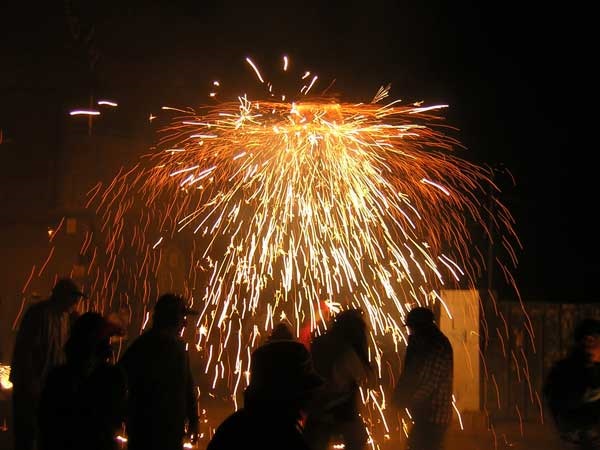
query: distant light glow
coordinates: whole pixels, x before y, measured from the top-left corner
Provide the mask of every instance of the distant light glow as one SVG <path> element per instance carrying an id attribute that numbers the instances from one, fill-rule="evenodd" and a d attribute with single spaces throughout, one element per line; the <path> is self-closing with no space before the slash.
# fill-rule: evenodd
<path id="1" fill-rule="evenodd" d="M 10 366 L 4 365 L 0 365 L 0 387 L 4 390 L 8 390 L 12 389 L 13 385 L 9 378 L 10 378 Z"/>

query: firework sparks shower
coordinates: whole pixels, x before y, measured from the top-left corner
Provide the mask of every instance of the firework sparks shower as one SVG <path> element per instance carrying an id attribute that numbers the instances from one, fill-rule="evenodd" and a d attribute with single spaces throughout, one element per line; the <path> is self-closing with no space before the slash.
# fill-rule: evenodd
<path id="1" fill-rule="evenodd" d="M 265 97 L 259 100 L 242 93 L 236 100 L 198 109 L 163 107 L 162 115 L 171 114 L 152 153 L 142 158 L 136 166 L 121 171 L 106 187 L 98 183 L 89 193 L 87 208 L 94 209 L 102 224 L 97 235 L 87 234 L 80 251 L 89 261 L 86 274 L 92 291 L 97 293 L 94 308 L 104 311 L 127 310 L 139 332 L 146 326 L 153 299 L 160 288 L 160 270 L 169 263 L 163 250 L 171 245 L 185 250 L 183 290 L 201 312 L 189 343 L 200 353 L 211 390 L 226 385 L 232 402 L 237 405 L 237 394 L 246 386 L 251 350 L 277 321 L 287 320 L 299 334 L 302 326 L 318 333 L 326 327 L 329 313 L 352 306 L 363 308 L 371 326 L 370 355 L 384 377 L 383 336 L 390 337 L 396 347 L 405 341 L 402 319 L 411 306 L 440 303 L 443 313 L 451 316 L 440 290 L 457 286 L 473 287 L 486 268 L 482 252 L 474 247 L 474 233 L 501 240 L 511 263 L 517 263 L 511 243 L 517 242 L 509 211 L 501 204 L 488 205 L 489 193 L 497 189 L 488 170 L 456 156 L 461 144 L 447 132 L 456 131 L 444 123 L 443 113 L 447 105 L 404 104 L 399 100 L 389 100 L 390 86 L 382 87 L 365 103 L 351 103 L 318 93 L 319 77 L 305 70 L 297 78 L 301 86 L 295 95 L 279 94 L 250 58 L 246 59 L 248 69 L 265 88 Z M 386 427 L 384 389 L 362 393 Z M 282 70 L 289 71 L 289 59 L 284 56 Z M 511 272 L 502 265 L 509 281 Z"/>

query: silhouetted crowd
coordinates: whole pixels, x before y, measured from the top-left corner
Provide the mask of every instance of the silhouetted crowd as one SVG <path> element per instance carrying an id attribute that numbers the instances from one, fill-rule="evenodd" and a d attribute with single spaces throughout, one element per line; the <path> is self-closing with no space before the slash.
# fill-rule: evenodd
<path id="1" fill-rule="evenodd" d="M 86 312 L 71 320 L 74 308 L 86 294 L 69 278 L 57 281 L 50 297 L 29 307 L 21 320 L 15 343 L 11 372 L 15 450 L 117 450 L 125 445 L 115 438 L 121 434 L 127 437 L 127 448 L 131 450 L 181 450 L 184 442 L 197 443 L 199 427 L 198 395 L 185 342 L 181 337 L 188 316 L 197 314 L 182 296 L 170 293 L 161 295 L 154 306 L 151 326 L 129 344 L 119 359 L 115 359 L 110 339 L 125 333 L 123 329 L 96 312 Z M 369 327 L 361 309 L 346 309 L 333 316 L 324 331 L 302 343 L 285 321 L 275 325 L 267 339 L 252 352 L 249 383 L 244 392 L 243 405 L 219 425 L 208 443 L 208 450 L 248 448 L 252 449 L 327 450 L 334 442 L 343 443 L 345 450 L 364 450 L 369 444 L 368 430 L 361 415 L 361 389 L 374 387 L 377 380 L 370 362 L 368 341 Z M 436 325 L 433 312 L 428 308 L 416 307 L 407 314 L 404 324 L 410 333 L 402 371 L 392 395 L 392 403 L 398 410 L 411 412 L 413 424 L 409 432 L 408 450 L 442 450 L 452 411 L 453 352 L 449 341 Z"/>

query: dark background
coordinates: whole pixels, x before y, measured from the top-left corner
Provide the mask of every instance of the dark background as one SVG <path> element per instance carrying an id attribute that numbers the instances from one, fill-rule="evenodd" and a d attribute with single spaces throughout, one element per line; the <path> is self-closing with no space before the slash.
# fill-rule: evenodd
<path id="1" fill-rule="evenodd" d="M 335 79 L 334 89 L 349 99 L 369 100 L 380 86 L 392 82 L 391 97 L 408 101 L 424 100 L 426 104 L 449 103 L 447 122 L 459 128 L 458 136 L 466 147 L 459 156 L 498 168 L 501 199 L 515 215 L 517 231 L 523 246 L 515 276 L 525 301 L 596 302 L 596 280 L 600 278 L 596 213 L 595 129 L 583 125 L 593 109 L 595 43 L 590 12 L 569 4 L 517 2 L 377 2 L 252 2 L 178 1 L 167 2 L 53 1 L 0 7 L 0 116 L 2 167 L 0 220 L 3 224 L 34 216 L 57 201 L 50 176 L 57 167 L 54 153 L 60 144 L 69 109 L 86 106 L 90 93 L 119 101 L 119 111 L 104 117 L 94 125 L 122 134 L 135 133 L 161 105 L 196 106 L 209 101 L 210 81 L 220 79 L 223 91 L 234 93 L 258 84 L 243 59 L 250 55 L 265 74 L 277 74 L 283 53 L 289 56 L 292 63 L 317 73 L 322 81 Z"/>

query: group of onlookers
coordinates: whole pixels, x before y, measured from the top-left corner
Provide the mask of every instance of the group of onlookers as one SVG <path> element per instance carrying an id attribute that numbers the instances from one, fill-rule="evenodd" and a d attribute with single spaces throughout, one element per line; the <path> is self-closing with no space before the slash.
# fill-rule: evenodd
<path id="1" fill-rule="evenodd" d="M 115 364 L 111 338 L 124 333 L 123 329 L 96 312 L 86 312 L 76 317 L 70 327 L 69 321 L 78 302 L 85 295 L 71 279 L 64 278 L 56 283 L 49 298 L 29 307 L 21 320 L 14 348 L 11 375 L 13 386 L 13 419 L 15 450 L 69 450 L 73 449 L 116 450 L 122 445 L 115 437 L 120 436 L 130 450 L 181 450 L 185 433 L 192 443 L 197 436 L 198 418 L 195 387 L 185 343 L 179 336 L 188 315 L 195 314 L 180 295 L 168 294 L 161 295 L 155 304 L 151 327 L 132 342 Z"/>
<path id="2" fill-rule="evenodd" d="M 123 334 L 124 330 L 96 312 L 84 312 L 70 324 L 73 311 L 80 299 L 86 296 L 73 280 L 65 278 L 57 282 L 50 297 L 29 307 L 22 318 L 15 343 L 12 368 L 15 450 L 68 450 L 73 449 L 116 450 L 123 444 L 114 437 L 122 436 L 130 450 L 181 450 L 184 441 L 193 445 L 198 439 L 198 398 L 186 345 L 181 336 L 188 316 L 196 314 L 181 296 L 169 293 L 161 295 L 154 306 L 151 326 L 128 345 L 120 358 L 116 359 L 110 342 L 113 336 Z M 374 387 L 375 375 L 369 356 L 369 327 L 361 309 L 350 308 L 333 315 L 326 329 L 307 342 L 301 342 L 286 323 L 276 324 L 267 340 L 252 352 L 249 384 L 244 392 L 243 406 L 220 423 L 208 444 L 208 450 L 244 448 L 306 450 L 327 450 L 334 440 L 342 440 L 345 450 L 364 450 L 368 445 L 368 431 L 361 415 L 361 388 Z M 453 362 L 452 347 L 435 323 L 433 311 L 417 306 L 404 317 L 409 335 L 404 367 L 392 396 L 392 403 L 401 410 L 409 409 L 414 423 L 409 436 L 409 450 L 442 448 L 443 438 L 450 422 Z"/>

